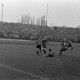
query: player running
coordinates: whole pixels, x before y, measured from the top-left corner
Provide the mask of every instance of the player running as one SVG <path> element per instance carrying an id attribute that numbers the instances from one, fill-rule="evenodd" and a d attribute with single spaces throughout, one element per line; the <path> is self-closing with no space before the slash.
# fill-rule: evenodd
<path id="1" fill-rule="evenodd" d="M 73 47 L 70 40 L 68 39 L 66 42 L 65 37 L 62 42 L 62 45 L 59 56 L 63 53 L 61 52 L 68 50 L 68 48 L 71 48 L 71 52 L 73 49 Z"/>
<path id="2" fill-rule="evenodd" d="M 65 38 L 62 40 L 61 46 L 63 47 L 61 47 L 59 56 L 61 56 L 64 50 L 65 51 L 68 49 L 67 46 Z"/>
<path id="3" fill-rule="evenodd" d="M 68 39 L 67 44 L 67 48 L 71 48 L 71 52 L 73 49 L 73 47 L 71 43 L 70 39 Z"/>

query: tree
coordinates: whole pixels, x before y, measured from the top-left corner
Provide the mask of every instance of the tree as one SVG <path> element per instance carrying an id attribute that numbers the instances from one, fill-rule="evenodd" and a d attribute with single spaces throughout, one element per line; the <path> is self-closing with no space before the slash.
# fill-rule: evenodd
<path id="1" fill-rule="evenodd" d="M 40 18 L 37 18 L 36 25 L 41 25 L 41 22 Z"/>
<path id="2" fill-rule="evenodd" d="M 24 19 L 24 23 L 27 24 L 27 15 L 25 15 Z"/>
<path id="3" fill-rule="evenodd" d="M 26 22 L 27 20 L 27 24 L 30 24 L 30 15 L 28 13 L 27 18 Z"/>
<path id="4" fill-rule="evenodd" d="M 31 17 L 30 21 L 31 19 L 30 24 L 34 25 L 35 23 L 35 19 L 36 18 L 32 17 Z"/>
<path id="5" fill-rule="evenodd" d="M 24 16 L 22 14 L 21 20 L 21 24 L 24 24 Z"/>

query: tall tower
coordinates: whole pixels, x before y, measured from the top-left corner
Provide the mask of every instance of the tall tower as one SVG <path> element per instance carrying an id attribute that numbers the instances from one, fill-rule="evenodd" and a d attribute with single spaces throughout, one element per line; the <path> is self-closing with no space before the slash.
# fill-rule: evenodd
<path id="1" fill-rule="evenodd" d="M 2 23 L 3 21 L 3 2 L 2 4 Z"/>
<path id="2" fill-rule="evenodd" d="M 2 12 L 1 23 L 1 28 L 3 25 L 3 2 L 2 4 Z"/>
<path id="3" fill-rule="evenodd" d="M 48 17 L 48 5 L 47 3 L 46 15 L 46 25 L 47 27 Z"/>

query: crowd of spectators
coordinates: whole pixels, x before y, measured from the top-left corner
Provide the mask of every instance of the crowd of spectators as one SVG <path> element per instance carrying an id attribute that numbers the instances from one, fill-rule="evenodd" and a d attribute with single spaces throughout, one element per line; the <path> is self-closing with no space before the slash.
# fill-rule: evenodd
<path id="1" fill-rule="evenodd" d="M 36 25 L 25 24 L 17 23 L 10 23 L 4 22 L 2 25 L 0 21 L 0 38 L 4 38 L 19 39 L 33 40 L 37 40 L 39 37 L 46 38 L 51 41 L 56 41 L 54 42 L 59 41 L 61 41 L 63 37 L 64 38 L 68 38 L 73 42 L 80 42 L 80 29 L 79 28 L 65 27 L 55 26 L 52 28 L 51 28 L 47 26 L 42 26 L 38 25 L 40 26 Z"/>

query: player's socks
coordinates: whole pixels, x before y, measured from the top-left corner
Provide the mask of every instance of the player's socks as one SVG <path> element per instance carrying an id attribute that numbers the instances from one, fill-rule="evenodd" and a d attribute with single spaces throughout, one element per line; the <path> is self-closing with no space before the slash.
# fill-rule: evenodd
<path id="1" fill-rule="evenodd" d="M 46 51 L 44 50 L 45 55 L 46 53 Z"/>
<path id="2" fill-rule="evenodd" d="M 46 50 L 44 50 L 43 51 L 46 55 Z"/>
<path id="3" fill-rule="evenodd" d="M 71 48 L 71 52 L 73 49 L 73 45 Z"/>
<path id="4" fill-rule="evenodd" d="M 39 52 L 37 50 L 37 55 L 39 55 Z"/>
<path id="5" fill-rule="evenodd" d="M 59 55 L 60 57 L 62 53 L 62 50 Z"/>

